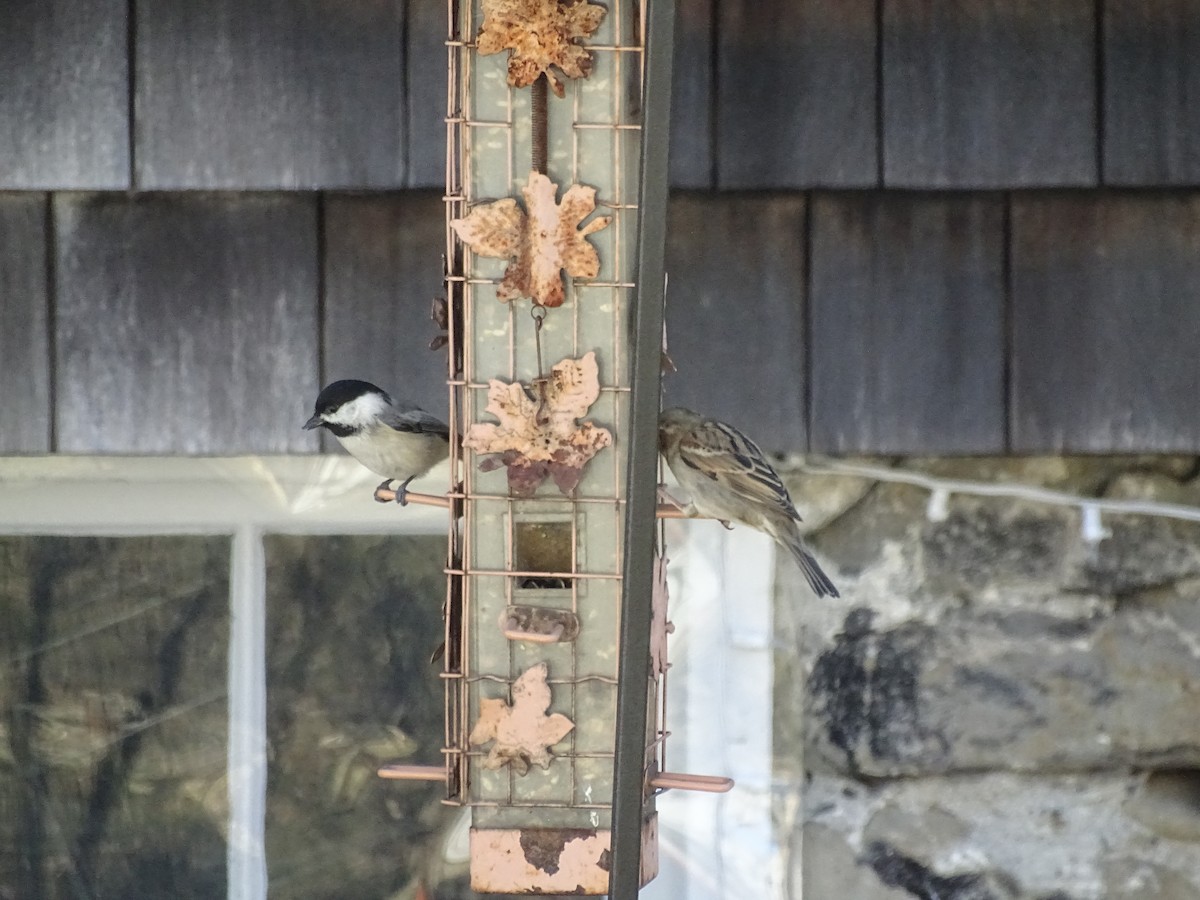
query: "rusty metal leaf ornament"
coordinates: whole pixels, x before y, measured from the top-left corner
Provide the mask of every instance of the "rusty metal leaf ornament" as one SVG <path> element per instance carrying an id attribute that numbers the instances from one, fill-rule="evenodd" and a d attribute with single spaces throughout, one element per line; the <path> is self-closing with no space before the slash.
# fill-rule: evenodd
<path id="1" fill-rule="evenodd" d="M 557 186 L 545 175 L 532 171 L 524 188 L 525 210 L 512 197 L 476 206 L 463 218 L 452 220 L 451 225 L 459 237 L 476 253 L 483 256 L 512 260 L 498 289 L 498 298 L 504 302 L 527 296 L 544 307 L 558 307 L 564 302 L 563 270 L 575 278 L 594 278 L 599 272 L 599 255 L 586 237 L 611 223 L 612 216 L 600 216 L 580 227 L 580 223 L 595 210 L 595 188 L 581 185 L 570 185 L 560 204 L 556 201 Z"/>
<path id="2" fill-rule="evenodd" d="M 653 675 L 660 675 L 668 669 L 667 636 L 676 629 L 668 619 L 668 596 L 667 569 L 668 559 L 662 556 L 655 556 L 653 574 L 651 632 L 650 649 Z"/>
<path id="3" fill-rule="evenodd" d="M 526 87 L 543 74 L 558 97 L 564 97 L 564 86 L 552 71 L 552 66 L 570 78 L 586 78 L 591 71 L 592 54 L 578 43 L 596 31 L 606 12 L 604 7 L 581 0 L 577 2 L 554 0 L 482 0 L 484 19 L 475 47 L 482 56 L 509 50 L 508 83 L 515 87 Z"/>
<path id="4" fill-rule="evenodd" d="M 539 663 L 524 672 L 512 685 L 510 703 L 502 699 L 480 699 L 480 716 L 468 740 L 473 746 L 494 742 L 483 762 L 483 767 L 495 770 L 507 765 L 523 776 L 534 763 L 544 769 L 549 767 L 552 757 L 549 748 L 564 738 L 575 725 L 563 714 L 547 714 L 551 701 L 551 690 L 547 682 L 548 669 L 546 663 Z"/>
<path id="5" fill-rule="evenodd" d="M 502 465 L 507 466 L 509 489 L 517 496 L 528 497 L 550 476 L 563 494 L 568 494 L 578 485 L 584 466 L 598 452 L 612 443 L 612 433 L 590 421 L 578 422 L 599 396 L 598 366 L 593 351 L 578 359 L 565 359 L 556 364 L 547 378 L 534 380 L 532 397 L 522 384 L 493 379 L 489 380 L 489 400 L 486 410 L 498 419 L 498 423 L 475 423 L 467 430 L 462 445 L 483 454 L 495 454 L 481 461 L 480 470 L 491 471 Z"/>

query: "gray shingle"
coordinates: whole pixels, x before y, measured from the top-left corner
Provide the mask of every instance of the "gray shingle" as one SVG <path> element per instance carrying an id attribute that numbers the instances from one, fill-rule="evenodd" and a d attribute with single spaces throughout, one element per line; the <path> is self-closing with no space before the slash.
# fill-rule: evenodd
<path id="1" fill-rule="evenodd" d="M 1196 399 L 1200 394 L 1200 356 L 1196 352 L 1196 338 L 1200 333 L 1200 256 L 1200 195 L 1137 194 L 1129 195 L 1058 195 L 1015 198 L 1012 219 L 1013 358 L 1012 363 L 1012 450 L 1019 452 L 1194 452 L 1200 444 L 1200 418 L 1196 414 Z"/>
<path id="2" fill-rule="evenodd" d="M 987 453 L 1004 451 L 1004 359 L 1003 198 L 997 195 L 963 196 L 880 193 L 820 195 L 813 199 L 811 308 L 811 449 L 839 453 Z"/>
<path id="3" fill-rule="evenodd" d="M 0 404 L 0 453 L 46 452 L 50 451 L 50 357 L 47 314 L 49 306 L 46 257 L 47 203 L 45 195 L 38 193 L 0 194 L 0 364 L 3 368 L 3 400 Z"/>
<path id="4" fill-rule="evenodd" d="M 123 189 L 129 187 L 129 122 L 126 0 L 11 0 L 0 5 L 0 189 Z"/>
<path id="5" fill-rule="evenodd" d="M 1107 183 L 1123 185 L 1195 184 L 1200 178 L 1200 79 L 1200 6 L 1190 0 L 1109 0 L 1105 5 L 1104 38 L 1104 178 Z"/>
<path id="6" fill-rule="evenodd" d="M 680 0 L 677 12 L 671 112 L 670 178 L 673 188 L 713 188 L 713 29 L 713 0 Z"/>
<path id="7" fill-rule="evenodd" d="M 404 74 L 400 0 L 359 0 L 334 7 L 320 0 L 213 0 L 203 3 L 165 1 L 136 4 L 136 185 L 142 189 L 225 188 L 400 187 L 405 182 Z"/>
<path id="8" fill-rule="evenodd" d="M 60 195 L 55 198 L 57 315 L 56 378 L 58 449 L 63 451 L 189 454 L 276 453 L 316 450 L 316 436 L 300 429 L 317 389 L 317 227 L 314 197 L 194 194 L 180 196 Z"/>
<path id="9" fill-rule="evenodd" d="M 884 140 L 884 184 L 902 187 L 990 187 L 1092 185 L 1097 181 L 1097 163 L 1094 0 L 1013 0 L 1004 4 L 988 0 L 884 0 L 882 56 Z"/>
<path id="10" fill-rule="evenodd" d="M 729 0 L 718 4 L 718 93 L 717 97 L 718 181 L 722 188 L 752 188 L 875 185 L 878 173 L 876 113 L 876 0 L 791 0 L 769 3 L 752 0 Z"/>
<path id="11" fill-rule="evenodd" d="M 804 399 L 803 246 L 805 204 L 803 196 L 715 195 L 683 193 L 673 196 L 669 207 L 667 253 L 669 284 L 666 312 L 670 353 L 679 371 L 663 377 L 666 405 L 684 405 L 745 429 L 766 450 L 796 449 L 805 445 Z"/>

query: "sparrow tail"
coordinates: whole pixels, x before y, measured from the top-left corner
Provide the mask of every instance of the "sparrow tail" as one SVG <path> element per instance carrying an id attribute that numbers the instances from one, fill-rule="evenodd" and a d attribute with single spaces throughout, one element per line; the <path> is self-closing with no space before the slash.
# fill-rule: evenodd
<path id="1" fill-rule="evenodd" d="M 792 554 L 811 588 L 818 598 L 825 597 L 840 597 L 840 593 L 812 555 L 805 546 L 798 533 L 793 528 L 790 534 L 780 535 L 780 543 Z"/>

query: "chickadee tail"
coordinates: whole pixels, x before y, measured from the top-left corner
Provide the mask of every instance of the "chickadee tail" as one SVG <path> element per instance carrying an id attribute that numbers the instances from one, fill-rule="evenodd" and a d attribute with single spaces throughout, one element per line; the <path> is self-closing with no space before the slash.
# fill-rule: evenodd
<path id="1" fill-rule="evenodd" d="M 783 535 L 781 543 L 791 552 L 811 588 L 818 598 L 825 597 L 840 597 L 840 593 L 812 555 L 805 546 L 798 533 Z"/>

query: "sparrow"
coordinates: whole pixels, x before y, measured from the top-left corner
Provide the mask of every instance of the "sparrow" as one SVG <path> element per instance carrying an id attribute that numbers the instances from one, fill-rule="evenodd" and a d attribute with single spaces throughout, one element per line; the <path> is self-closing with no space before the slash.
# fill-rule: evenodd
<path id="1" fill-rule="evenodd" d="M 445 423 L 417 407 L 397 403 L 382 389 L 368 382 L 356 380 L 339 380 L 328 385 L 318 394 L 313 414 L 302 427 L 306 430 L 322 427 L 329 431 L 356 460 L 370 470 L 386 477 L 378 488 L 388 488 L 393 481 L 402 482 L 396 492 L 396 502 L 407 505 L 407 486 L 415 478 L 424 474 L 449 454 L 449 428 Z"/>
<path id="2" fill-rule="evenodd" d="M 690 503 L 677 505 L 688 517 L 705 516 L 717 519 L 729 528 L 729 521 L 736 521 L 766 533 L 793 555 L 810 586 L 818 597 L 840 597 L 839 593 L 803 542 L 797 524 L 801 519 L 784 484 L 759 447 L 734 427 L 722 422 L 704 417 L 688 409 L 678 407 L 662 411 L 659 420 L 659 449 L 679 483 L 690 494 Z"/>

